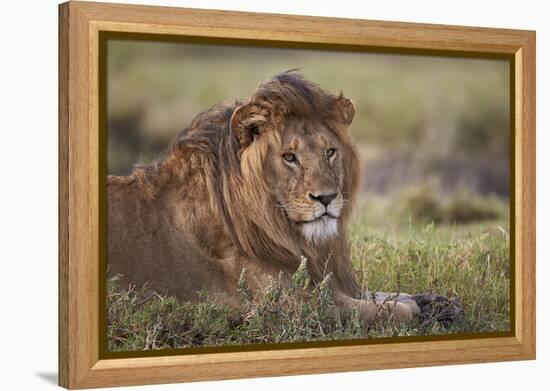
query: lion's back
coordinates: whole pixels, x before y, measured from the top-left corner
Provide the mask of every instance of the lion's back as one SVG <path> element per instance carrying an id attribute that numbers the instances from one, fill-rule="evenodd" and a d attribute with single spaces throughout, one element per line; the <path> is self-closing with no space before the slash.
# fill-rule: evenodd
<path id="1" fill-rule="evenodd" d="M 183 300 L 198 300 L 198 292 L 204 289 L 214 292 L 224 290 L 226 285 L 221 267 L 197 247 L 186 228 L 174 224 L 173 212 L 162 198 L 150 197 L 147 192 L 134 176 L 128 177 L 108 177 L 107 184 L 107 255 L 108 276 L 122 275 L 124 283 L 139 286 L 146 284 L 152 289 L 162 294 L 176 296 Z"/>
<path id="2" fill-rule="evenodd" d="M 152 257 L 153 247 L 151 241 L 155 237 L 154 233 L 159 231 L 158 210 L 155 210 L 155 204 L 147 201 L 134 176 L 125 177 L 108 177 L 107 182 L 107 262 L 109 275 L 121 274 L 132 277 L 132 283 L 145 283 L 151 271 L 147 263 L 140 260 Z"/>

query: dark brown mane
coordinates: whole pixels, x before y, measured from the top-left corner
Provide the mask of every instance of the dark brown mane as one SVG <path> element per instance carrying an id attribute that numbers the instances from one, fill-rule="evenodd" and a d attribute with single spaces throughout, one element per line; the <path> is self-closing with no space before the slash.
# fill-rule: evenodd
<path id="1" fill-rule="evenodd" d="M 286 72 L 276 76 L 271 80 L 260 85 L 257 90 L 253 99 L 260 101 L 264 101 L 275 102 L 276 109 L 280 110 L 285 116 L 293 116 L 305 118 L 323 118 L 332 112 L 331 106 L 334 100 L 334 96 L 325 92 L 316 84 L 303 78 L 300 74 L 292 72 Z"/>

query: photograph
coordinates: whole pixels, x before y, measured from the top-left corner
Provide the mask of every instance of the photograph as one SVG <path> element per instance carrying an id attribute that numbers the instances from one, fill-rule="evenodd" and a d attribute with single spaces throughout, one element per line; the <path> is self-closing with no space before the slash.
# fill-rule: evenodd
<path id="1" fill-rule="evenodd" d="M 319 343 L 352 343 L 486 337 L 511 333 L 513 264 L 511 247 L 513 188 L 511 113 L 511 62 L 507 59 L 471 55 L 464 56 L 297 45 L 248 44 L 210 40 L 113 37 L 106 39 L 104 109 L 105 163 L 104 184 L 105 260 L 102 268 L 105 352 L 190 351 L 216 347 L 270 349 L 278 345 L 288 347 Z"/>

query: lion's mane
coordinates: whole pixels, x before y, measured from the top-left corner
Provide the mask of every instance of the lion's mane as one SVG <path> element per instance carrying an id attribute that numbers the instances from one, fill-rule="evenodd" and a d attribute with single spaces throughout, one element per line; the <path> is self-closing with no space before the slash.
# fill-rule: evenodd
<path id="1" fill-rule="evenodd" d="M 334 127 L 334 101 L 339 97 L 325 92 L 315 84 L 290 71 L 276 76 L 271 80 L 260 85 L 250 101 L 230 100 L 214 106 L 196 117 L 191 124 L 173 139 L 166 157 L 149 166 L 135 168 L 132 176 L 147 197 L 154 200 L 169 184 L 179 183 L 181 194 L 205 193 L 195 198 L 201 207 L 209 209 L 220 220 L 237 253 L 251 262 L 273 266 L 284 271 L 293 272 L 298 267 L 302 255 L 308 259 L 308 269 L 313 279 L 319 281 L 329 272 L 333 274 L 333 288 L 351 296 L 358 296 L 360 289 L 354 277 L 350 261 L 350 244 L 348 240 L 348 224 L 359 179 L 359 165 L 356 152 L 347 132 L 337 132 L 344 161 L 344 183 L 342 191 L 345 202 L 339 222 L 338 235 L 317 246 L 313 245 L 295 231 L 282 208 L 274 207 L 273 189 L 268 188 L 264 177 L 263 164 L 270 141 L 280 136 L 280 131 L 285 121 L 296 117 L 322 120 Z M 255 141 L 243 151 L 242 141 L 232 132 L 231 125 L 232 116 L 237 108 L 251 101 L 255 102 L 262 110 L 254 114 L 271 127 L 270 135 L 259 142 Z M 210 243 L 214 248 L 218 243 Z"/>

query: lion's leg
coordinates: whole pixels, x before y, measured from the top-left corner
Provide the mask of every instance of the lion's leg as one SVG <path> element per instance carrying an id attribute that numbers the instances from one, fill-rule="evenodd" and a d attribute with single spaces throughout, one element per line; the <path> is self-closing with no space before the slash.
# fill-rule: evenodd
<path id="1" fill-rule="evenodd" d="M 409 307 L 413 313 L 414 317 L 418 317 L 422 311 L 418 303 L 414 300 L 412 295 L 404 293 L 397 293 L 379 292 L 374 293 L 374 301 L 380 305 L 380 304 L 388 302 L 398 302 Z M 372 294 L 368 299 L 372 300 Z"/>
<path id="2" fill-rule="evenodd" d="M 372 323 L 378 320 L 392 320 L 400 322 L 406 322 L 411 321 L 417 318 L 421 312 L 419 307 L 414 300 L 399 301 L 395 300 L 383 300 L 381 301 L 365 299 L 357 299 L 341 294 L 337 299 L 343 309 L 349 311 L 358 311 L 362 320 L 367 323 Z"/>
<path id="3" fill-rule="evenodd" d="M 426 320 L 427 319 L 441 321 L 452 321 L 462 319 L 464 312 L 461 303 L 457 298 L 452 298 L 430 293 L 425 293 L 412 295 L 403 293 L 395 293 L 377 292 L 375 293 L 369 293 L 368 297 L 372 299 L 377 303 L 381 303 L 389 301 L 397 301 L 406 305 L 412 308 L 416 315 Z"/>

